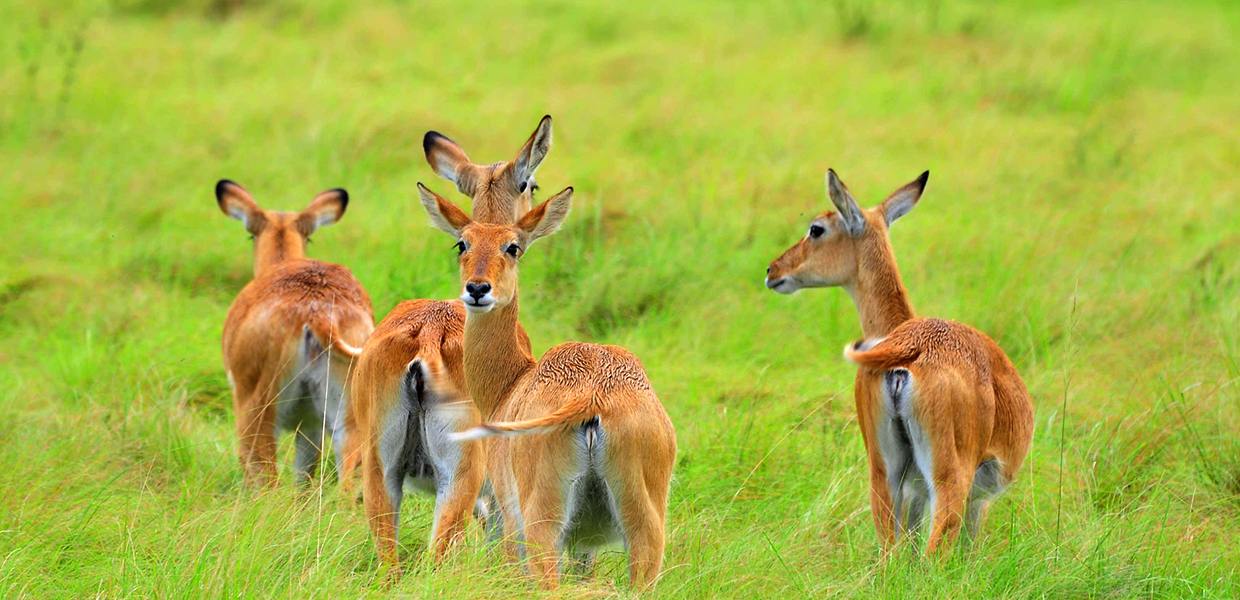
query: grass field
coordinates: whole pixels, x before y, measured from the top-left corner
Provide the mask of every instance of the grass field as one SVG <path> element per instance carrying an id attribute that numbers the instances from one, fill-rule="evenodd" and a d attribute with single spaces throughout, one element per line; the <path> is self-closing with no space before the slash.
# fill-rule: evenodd
<path id="1" fill-rule="evenodd" d="M 0 595 L 6 598 L 115 597 L 519 597 L 536 595 L 530 581 L 486 551 L 477 530 L 462 552 L 436 569 L 423 560 L 431 503 L 405 503 L 404 556 L 416 564 L 396 588 L 385 590 L 361 509 L 330 483 L 303 493 L 292 487 L 287 437 L 281 453 L 284 486 L 267 494 L 243 488 L 219 341 L 225 311 L 252 271 L 248 234 L 216 208 L 213 183 L 224 176 L 246 185 L 267 208 L 300 209 L 321 189 L 345 186 L 353 199 L 341 224 L 316 234 L 311 256 L 349 266 L 368 289 L 380 317 L 401 299 L 456 295 L 455 253 L 417 205 L 416 181 L 464 203 L 426 164 L 419 141 L 428 128 L 446 132 L 480 162 L 509 159 L 545 112 L 555 117 L 555 143 L 538 176 L 545 195 L 572 184 L 578 192 L 568 226 L 524 260 L 522 316 L 537 352 L 568 339 L 622 344 L 641 357 L 677 428 L 680 450 L 672 493 L 666 573 L 653 597 L 1240 598 L 1240 8 L 1229 3 L 849 0 L 703 3 L 638 0 L 600 5 L 528 1 L 466 8 L 449 1 L 349 3 L 125 0 L 65 3 L 18 0 L 0 6 L 0 346 Z M 907 552 L 883 561 L 869 514 L 865 459 L 853 414 L 852 371 L 839 350 L 861 333 L 852 302 L 841 290 L 809 290 L 789 299 L 762 288 L 763 267 L 805 232 L 810 215 L 829 207 L 821 176 L 833 166 L 867 207 L 929 168 L 931 181 L 918 209 L 892 229 L 893 244 L 918 314 L 962 320 L 990 334 L 1011 355 L 1034 397 L 1038 425 L 1029 461 L 972 550 L 931 562 Z M 550 597 L 628 595 L 623 555 L 606 554 L 592 580 L 572 582 Z"/>

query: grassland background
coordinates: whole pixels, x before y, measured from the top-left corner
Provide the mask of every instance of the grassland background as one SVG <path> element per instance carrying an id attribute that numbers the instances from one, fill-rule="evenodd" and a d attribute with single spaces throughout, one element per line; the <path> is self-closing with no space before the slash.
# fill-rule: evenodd
<path id="1" fill-rule="evenodd" d="M 415 181 L 464 200 L 427 168 L 419 143 L 428 128 L 450 134 L 479 162 L 509 158 L 545 112 L 555 116 L 555 144 L 538 177 L 546 193 L 573 184 L 576 206 L 566 229 L 532 250 L 522 269 L 523 319 L 537 352 L 567 339 L 623 344 L 639 354 L 677 427 L 681 450 L 673 488 L 665 578 L 654 597 L 1239 597 L 1240 593 L 1240 280 L 1240 7 L 1226 2 L 828 2 L 400 3 L 187 1 L 14 2 L 0 4 L 0 506 L 0 595 L 7 597 L 505 597 L 535 595 L 529 584 L 474 542 L 436 570 L 419 563 L 396 588 L 384 591 L 360 508 L 330 485 L 300 495 L 290 484 L 265 495 L 241 488 L 228 391 L 219 354 L 220 329 L 229 301 L 252 275 L 244 229 L 218 212 L 211 187 L 222 176 L 242 182 L 267 208 L 298 209 L 323 188 L 346 186 L 353 200 L 342 223 L 317 234 L 310 255 L 349 266 L 369 290 L 380 317 L 401 299 L 455 295 L 454 253 L 417 206 Z M 852 415 L 852 372 L 838 351 L 861 331 L 851 301 L 838 289 L 778 297 L 760 284 L 765 264 L 802 235 L 810 215 L 828 207 L 821 175 L 834 166 L 867 206 L 927 168 L 933 173 L 920 207 L 893 229 L 893 242 L 917 312 L 967 322 L 994 336 L 1016 362 L 1036 400 L 1037 430 L 1029 462 L 972 552 L 937 562 L 880 559 L 868 510 L 863 450 Z M 565 586 L 555 597 L 625 594 L 623 557 L 605 555 L 594 580 Z M 419 498 L 405 505 L 404 556 L 417 564 L 429 526 L 429 503 Z"/>

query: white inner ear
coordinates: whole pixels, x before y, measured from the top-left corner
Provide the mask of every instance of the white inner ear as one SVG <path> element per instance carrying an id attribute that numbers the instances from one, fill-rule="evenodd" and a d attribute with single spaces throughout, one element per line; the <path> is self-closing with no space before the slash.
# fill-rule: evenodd
<path id="1" fill-rule="evenodd" d="M 247 213 L 237 206 L 230 204 L 229 209 L 229 215 L 233 218 L 242 222 L 244 226 L 248 228 Z"/>
<path id="2" fill-rule="evenodd" d="M 543 218 L 535 227 L 530 236 L 529 245 L 538 239 L 552 234 L 560 229 L 568 214 L 571 207 L 571 195 L 569 198 L 561 201 L 553 202 L 548 206 Z"/>
<path id="3" fill-rule="evenodd" d="M 902 195 L 891 199 L 887 203 L 885 211 L 885 216 L 887 224 L 889 225 L 910 212 L 916 204 L 917 198 L 910 195 Z"/>
<path id="4" fill-rule="evenodd" d="M 320 227 L 335 224 L 337 215 L 336 215 L 335 211 L 327 210 L 321 212 L 316 215 L 316 220 L 314 226 L 316 230 Z"/>
<path id="5" fill-rule="evenodd" d="M 439 176 L 450 181 L 457 184 L 457 178 L 456 171 L 449 166 L 448 161 L 444 160 L 442 156 L 436 156 L 436 163 L 438 166 L 437 172 Z"/>

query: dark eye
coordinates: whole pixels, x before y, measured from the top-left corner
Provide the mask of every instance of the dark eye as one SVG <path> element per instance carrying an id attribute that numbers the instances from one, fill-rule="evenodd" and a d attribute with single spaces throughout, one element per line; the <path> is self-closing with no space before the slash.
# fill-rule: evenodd
<path id="1" fill-rule="evenodd" d="M 809 234 L 810 237 L 816 239 L 822 236 L 825 232 L 825 228 L 819 225 L 815 224 L 810 227 Z"/>
<path id="2" fill-rule="evenodd" d="M 506 247 L 505 252 L 511 256 L 516 257 L 520 251 L 520 247 L 516 243 L 510 244 Z"/>
<path id="3" fill-rule="evenodd" d="M 459 255 L 466 251 L 466 246 L 463 240 L 456 243 L 453 247 L 457 249 Z"/>
<path id="4" fill-rule="evenodd" d="M 519 183 L 518 188 L 518 193 L 524 193 L 526 189 L 528 184 L 526 181 L 523 181 Z"/>

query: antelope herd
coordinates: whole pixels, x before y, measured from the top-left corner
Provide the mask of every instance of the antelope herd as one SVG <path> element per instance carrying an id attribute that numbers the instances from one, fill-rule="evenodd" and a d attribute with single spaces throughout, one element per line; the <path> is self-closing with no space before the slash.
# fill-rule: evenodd
<path id="1" fill-rule="evenodd" d="M 241 462 L 251 485 L 275 484 L 277 431 L 294 432 L 296 480 L 310 481 L 329 437 L 340 482 L 348 489 L 360 475 L 362 500 L 379 556 L 397 577 L 400 504 L 407 486 L 435 497 L 429 551 L 438 561 L 462 540 L 472 514 L 483 522 L 490 542 L 502 546 L 509 561 L 523 560 L 542 588 L 556 587 L 566 562 L 589 568 L 598 547 L 619 543 L 627 550 L 631 586 L 643 590 L 658 581 L 665 547 L 668 497 L 677 446 L 673 425 L 637 356 L 618 346 L 567 342 L 535 358 L 518 313 L 518 265 L 533 243 L 556 232 L 567 219 L 574 194 L 571 187 L 534 206 L 535 173 L 552 146 L 552 120 L 545 116 L 511 161 L 476 165 L 452 139 L 431 130 L 422 143 L 429 166 L 472 200 L 472 217 L 419 182 L 419 198 L 433 225 L 456 241 L 461 282 L 459 299 L 401 301 L 376 327 L 369 296 L 347 268 L 304 257 L 309 235 L 343 217 L 349 197 L 341 188 L 320 193 L 301 213 L 263 211 L 244 187 L 224 179 L 215 186 L 218 205 L 225 214 L 242 222 L 254 241 L 255 276 L 231 305 L 223 329 L 223 358 L 233 395 Z M 832 169 L 825 184 L 834 209 L 812 218 L 807 234 L 767 267 L 766 287 L 785 295 L 807 287 L 843 287 L 857 306 L 864 338 L 846 346 L 844 356 L 858 366 L 854 389 L 857 417 L 869 462 L 871 511 L 880 540 L 887 549 L 930 519 L 927 554 L 943 553 L 963 528 L 975 537 L 991 503 L 1012 481 L 1029 451 L 1034 416 L 1028 392 L 1008 356 L 985 334 L 957 322 L 915 317 L 895 262 L 887 230 L 916 206 L 928 182 L 928 171 L 872 209 L 862 209 Z"/>

